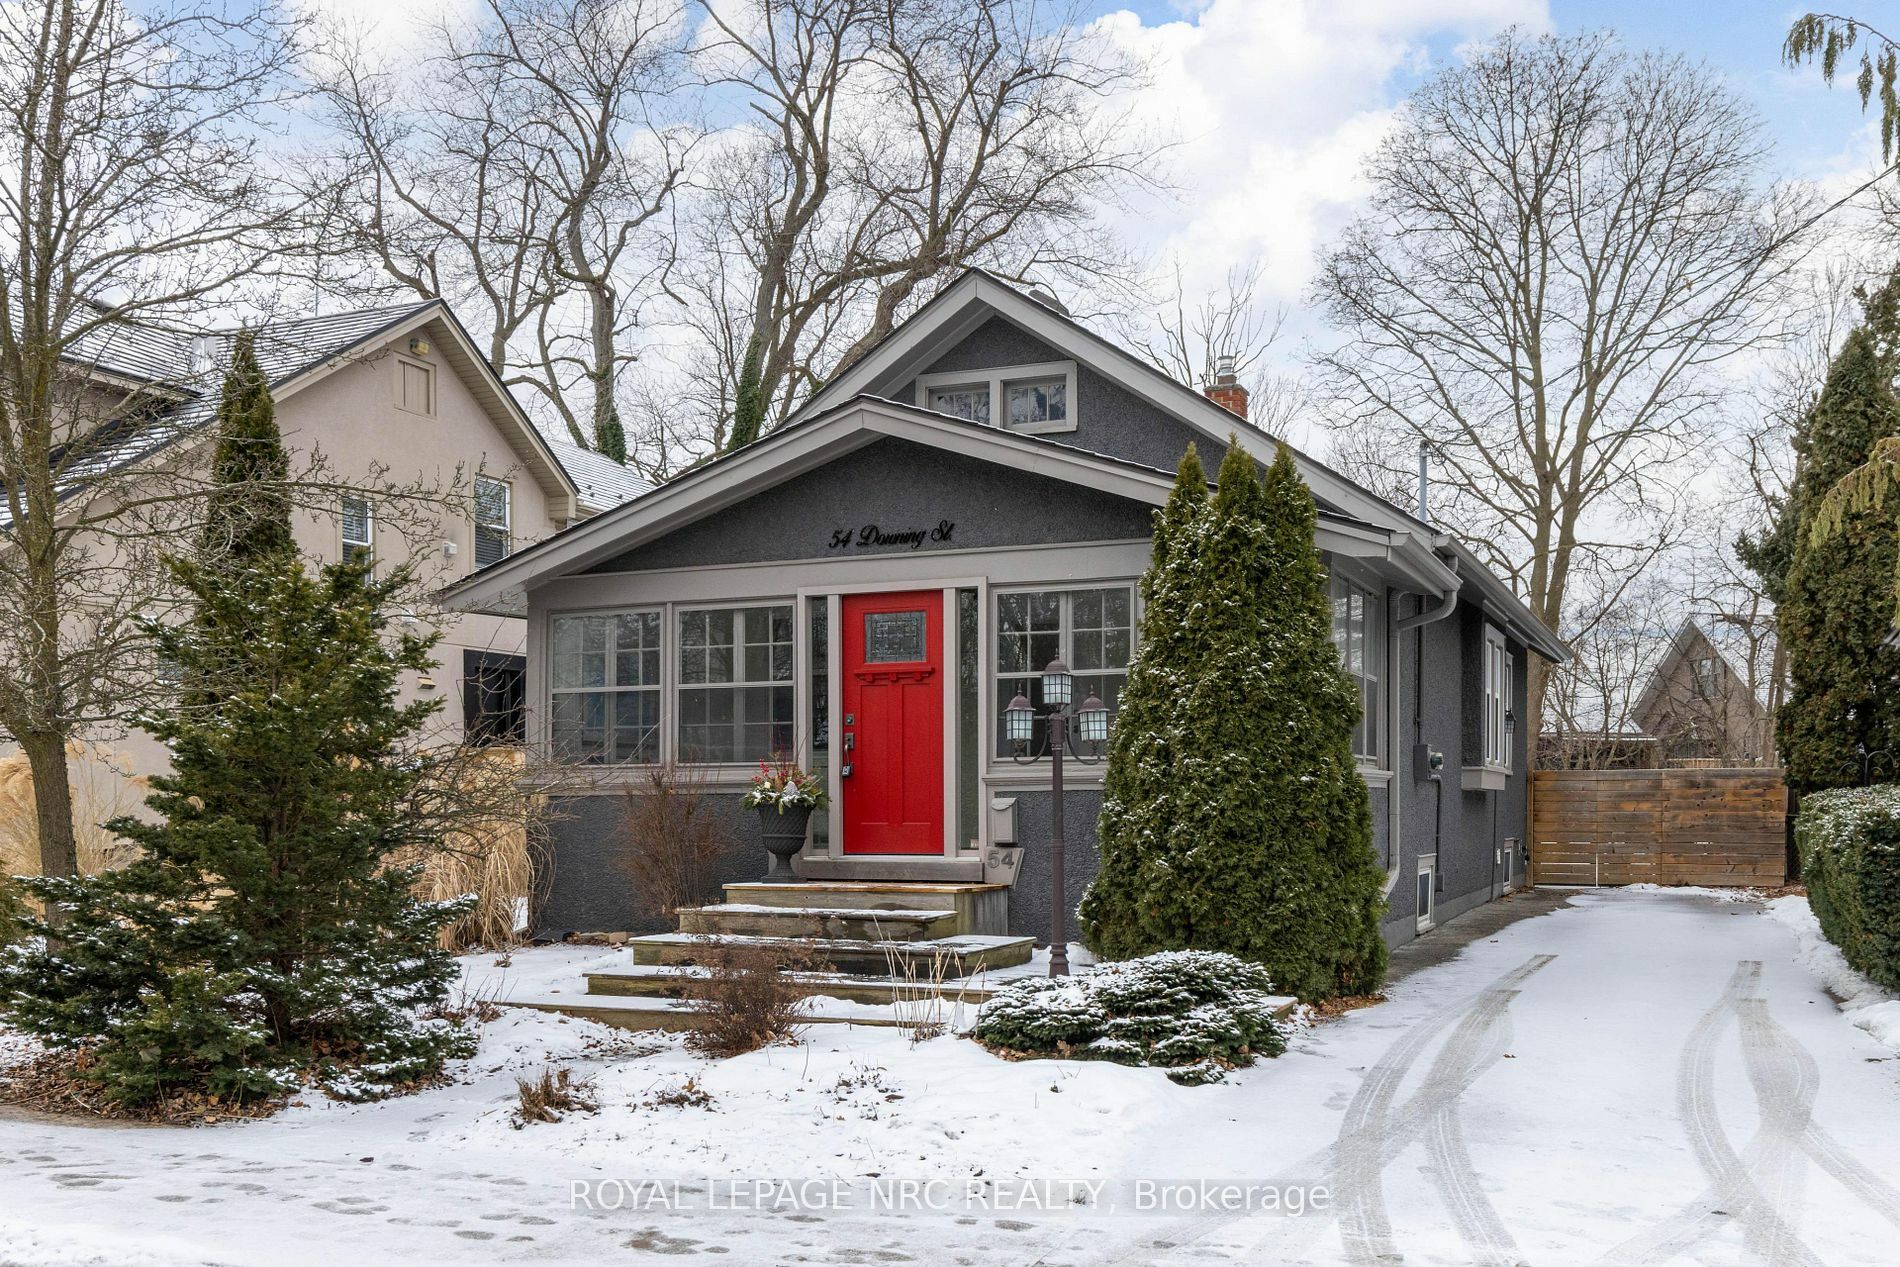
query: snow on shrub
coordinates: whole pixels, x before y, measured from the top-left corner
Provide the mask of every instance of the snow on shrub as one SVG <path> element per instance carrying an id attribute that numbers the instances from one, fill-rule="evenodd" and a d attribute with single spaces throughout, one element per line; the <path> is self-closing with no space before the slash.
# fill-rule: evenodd
<path id="1" fill-rule="evenodd" d="M 1284 1032 L 1274 1014 L 1272 983 L 1262 967 L 1223 952 L 1171 951 L 1099 966 L 1089 975 L 1064 978 L 1033 978 L 1007 983 L 983 1007 L 970 1036 L 987 1047 L 1009 1055 L 1105 1060 L 1128 1065 L 1162 1066 L 1173 1080 L 1188 1086 L 1220 1080 L 1228 1068 L 1250 1064 L 1255 1056 L 1276 1056 L 1285 1050 Z"/>
<path id="2" fill-rule="evenodd" d="M 1803 799 L 1795 832 L 1802 859 L 1802 875 L 1816 919 L 1827 938 L 1840 948 L 1848 963 L 1888 989 L 1900 989 L 1900 786 L 1886 785 L 1811 794 Z"/>

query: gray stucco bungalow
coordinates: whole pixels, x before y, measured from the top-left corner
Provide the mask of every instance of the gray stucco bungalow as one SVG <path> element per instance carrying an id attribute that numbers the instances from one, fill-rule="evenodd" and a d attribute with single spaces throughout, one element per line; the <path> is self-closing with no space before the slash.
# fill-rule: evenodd
<path id="1" fill-rule="evenodd" d="M 1114 704 L 1132 653 L 1152 521 L 1189 441 L 1213 462 L 1233 434 L 1265 463 L 1278 441 L 1243 422 L 1246 394 L 1229 380 L 1199 393 L 1069 319 L 1053 302 L 975 270 L 961 277 L 769 436 L 476 573 L 444 596 L 451 607 L 527 616 L 529 742 L 553 760 L 586 768 L 591 778 L 558 804 L 541 932 L 646 928 L 620 866 L 622 788 L 655 763 L 691 763 L 730 815 L 739 842 L 729 879 L 755 879 L 764 862 L 737 801 L 759 758 L 784 749 L 826 775 L 832 796 L 796 866 L 811 881 L 994 883 L 1007 886 L 1007 931 L 1045 936 L 1048 927 L 1049 767 L 1015 760 L 1003 737 L 1001 710 L 1058 653 L 1076 671 L 1078 691 Z M 1525 667 L 1529 654 L 1561 660 L 1566 650 L 1467 549 L 1316 461 L 1295 454 L 1321 509 L 1317 539 L 1332 575 L 1336 641 L 1365 702 L 1356 744 L 1375 814 L 1375 846 L 1389 876 L 1388 940 L 1395 944 L 1521 883 L 1526 799 Z M 1068 767 L 1069 901 L 1076 902 L 1092 875 L 1101 766 Z"/>

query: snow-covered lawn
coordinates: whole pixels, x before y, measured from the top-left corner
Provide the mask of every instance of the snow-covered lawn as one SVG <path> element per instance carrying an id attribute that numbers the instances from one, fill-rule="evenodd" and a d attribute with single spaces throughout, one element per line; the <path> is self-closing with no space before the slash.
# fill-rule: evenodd
<path id="1" fill-rule="evenodd" d="M 1571 908 L 1522 922 L 1393 988 L 1391 1001 L 1296 1034 L 1289 1053 L 1209 1087 L 1179 1088 L 1155 1070 L 1056 1062 L 1005 1063 L 956 1037 L 911 1046 L 899 1032 L 865 1027 L 813 1026 L 801 1044 L 716 1063 L 686 1054 L 676 1042 L 513 1009 L 485 1028 L 482 1049 L 452 1086 L 373 1106 L 309 1102 L 268 1121 L 197 1129 L 116 1129 L 0 1119 L 0 1262 L 150 1264 L 604 1263 L 706 1253 L 731 1264 L 830 1263 L 1368 1262 L 1395 1251 L 1410 1263 L 1587 1263 L 1621 1246 L 1620 1261 L 1889 1263 L 1900 1200 L 1900 1060 L 1839 1011 L 1823 987 L 1881 1006 L 1825 963 L 1791 911 L 1691 893 L 1582 893 Z M 621 950 L 554 948 L 467 961 L 472 994 L 579 992 L 584 967 L 625 964 Z M 511 1126 L 516 1080 L 553 1062 L 594 1080 L 602 1109 L 553 1125 Z M 1237 1208 L 1277 1199 L 1310 1205 L 1301 1217 Z M 676 1105 L 689 1081 L 710 1103 Z"/>

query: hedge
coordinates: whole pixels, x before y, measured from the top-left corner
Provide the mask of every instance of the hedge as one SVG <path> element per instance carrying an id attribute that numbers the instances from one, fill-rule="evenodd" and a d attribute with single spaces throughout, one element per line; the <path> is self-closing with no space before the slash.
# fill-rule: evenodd
<path id="1" fill-rule="evenodd" d="M 1853 967 L 1888 989 L 1900 990 L 1900 784 L 1813 793 L 1802 800 L 1795 831 L 1809 900 L 1823 933 L 1836 944 Z"/>

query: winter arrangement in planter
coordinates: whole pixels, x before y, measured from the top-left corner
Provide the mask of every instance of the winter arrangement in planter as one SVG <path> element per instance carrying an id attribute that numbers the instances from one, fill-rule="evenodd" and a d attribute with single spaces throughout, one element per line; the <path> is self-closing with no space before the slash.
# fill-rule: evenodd
<path id="1" fill-rule="evenodd" d="M 827 793 L 821 776 L 801 768 L 787 756 L 779 755 L 760 763 L 742 802 L 758 811 L 764 845 L 770 858 L 765 882 L 798 882 L 790 861 L 802 849 L 811 814 L 827 804 Z"/>

